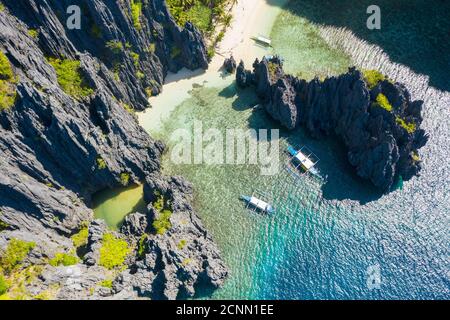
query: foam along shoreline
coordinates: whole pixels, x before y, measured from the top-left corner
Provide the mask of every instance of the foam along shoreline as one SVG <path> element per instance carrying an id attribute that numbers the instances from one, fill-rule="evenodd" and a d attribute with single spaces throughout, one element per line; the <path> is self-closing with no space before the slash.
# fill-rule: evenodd
<path id="1" fill-rule="evenodd" d="M 144 111 L 138 113 L 138 119 L 141 126 L 147 131 L 152 133 L 160 129 L 163 121 L 167 119 L 175 108 L 190 96 L 190 91 L 195 84 L 204 85 L 212 87 L 217 86 L 224 86 L 232 81 L 234 77 L 224 77 L 220 72 L 224 59 L 233 54 L 236 59 L 243 60 L 246 65 L 251 65 L 257 57 L 270 53 L 270 50 L 256 44 L 251 38 L 252 36 L 263 35 L 270 35 L 272 27 L 278 15 L 288 0 L 272 0 L 269 4 L 267 0 L 239 0 L 232 10 L 233 19 L 231 25 L 227 30 L 223 39 L 218 45 L 216 49 L 216 53 L 209 66 L 208 70 L 200 70 L 191 71 L 184 68 L 177 73 L 169 73 L 166 78 L 162 93 L 149 99 L 151 107 Z"/>

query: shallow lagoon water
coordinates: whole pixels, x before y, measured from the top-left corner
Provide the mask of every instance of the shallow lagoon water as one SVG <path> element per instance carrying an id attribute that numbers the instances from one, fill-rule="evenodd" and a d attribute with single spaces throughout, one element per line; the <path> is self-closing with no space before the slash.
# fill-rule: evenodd
<path id="1" fill-rule="evenodd" d="M 94 216 L 98 219 L 104 219 L 108 225 L 113 229 L 119 228 L 126 215 L 136 212 L 141 212 L 146 209 L 145 203 L 143 200 L 143 185 L 137 185 L 116 189 L 107 189 L 96 194 L 93 198 Z"/>
<path id="2" fill-rule="evenodd" d="M 425 121 L 432 138 L 428 146 L 421 151 L 424 162 L 422 176 L 405 183 L 403 189 L 384 196 L 356 177 L 346 158 L 345 151 L 332 139 L 324 141 L 311 140 L 301 129 L 289 133 L 281 131 L 281 151 L 288 144 L 307 144 L 321 159 L 319 165 L 324 181 L 308 177 L 295 179 L 282 169 L 285 156 L 281 153 L 281 168 L 276 176 L 262 176 L 257 165 L 174 165 L 169 154 L 163 159 L 164 173 L 183 175 L 193 183 L 195 191 L 195 208 L 220 248 L 231 273 L 224 287 L 213 294 L 213 298 L 244 299 L 374 299 L 449 298 L 449 240 L 448 231 L 450 207 L 448 192 L 449 179 L 448 174 L 448 116 L 441 107 L 433 106 L 433 110 L 426 109 L 426 116 L 432 118 L 444 117 L 443 122 Z M 201 120 L 205 130 L 209 128 L 280 128 L 261 111 L 250 108 L 258 101 L 251 90 L 237 90 L 230 76 L 218 87 L 208 87 L 200 83 L 190 91 L 190 97 L 174 109 L 169 120 L 156 130 L 147 127 L 151 134 L 173 145 L 169 140 L 174 130 L 181 128 L 191 129 L 194 121 Z M 343 72 L 351 63 L 350 58 L 341 52 L 327 46 L 318 36 L 319 32 L 303 18 L 292 14 L 292 8 L 287 7 L 277 20 L 272 35 L 276 52 L 282 53 L 288 71 L 308 78 Z M 250 213 L 238 199 L 240 195 L 251 193 L 256 190 L 270 192 L 278 214 L 271 217 Z M 380 270 L 380 289 L 371 289 L 371 270 Z M 287 36 L 288 27 L 303 34 L 290 40 L 289 46 L 282 46 Z M 315 12 L 319 21 L 321 7 L 317 2 L 305 1 L 310 12 Z M 303 58 L 298 59 L 299 49 Z"/>

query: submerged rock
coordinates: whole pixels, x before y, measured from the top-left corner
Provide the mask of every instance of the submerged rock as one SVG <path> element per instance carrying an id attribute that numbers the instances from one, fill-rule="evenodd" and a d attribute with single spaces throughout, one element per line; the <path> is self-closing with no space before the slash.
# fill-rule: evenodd
<path id="1" fill-rule="evenodd" d="M 400 177 L 406 181 L 418 174 L 421 168 L 421 163 L 416 151 L 427 143 L 428 137 L 420 127 L 422 120 L 421 113 L 423 101 L 411 101 L 409 92 L 403 85 L 384 80 L 370 90 L 362 74 L 354 68 L 350 68 L 348 73 L 320 81 L 316 78 L 310 82 L 284 74 L 281 60 L 276 57 L 269 59 L 255 60 L 253 72 L 245 70 L 243 63 L 239 65 L 237 75 L 237 84 L 243 88 L 253 84 L 268 114 L 290 130 L 302 125 L 315 138 L 331 135 L 336 135 L 342 140 L 348 151 L 348 160 L 356 169 L 357 175 L 369 180 L 377 187 L 384 191 L 389 191 Z"/>

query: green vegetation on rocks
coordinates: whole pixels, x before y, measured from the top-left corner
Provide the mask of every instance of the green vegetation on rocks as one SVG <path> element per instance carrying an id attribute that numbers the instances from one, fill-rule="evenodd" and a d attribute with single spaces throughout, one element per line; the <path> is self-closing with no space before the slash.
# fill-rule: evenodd
<path id="1" fill-rule="evenodd" d="M 129 112 L 129 113 L 134 115 L 135 113 L 135 111 L 133 107 L 128 104 L 127 104 L 123 102 L 120 103 L 123 108 L 128 112 Z"/>
<path id="2" fill-rule="evenodd" d="M 79 248 L 84 246 L 87 245 L 88 241 L 89 230 L 88 223 L 83 223 L 81 228 L 78 233 L 75 234 L 71 237 L 73 244 L 75 248 Z"/>
<path id="3" fill-rule="evenodd" d="M 111 289 L 113 285 L 113 281 L 111 280 L 104 280 L 100 282 L 99 285 L 105 288 L 107 288 Z"/>
<path id="4" fill-rule="evenodd" d="M 386 110 L 390 112 L 394 109 L 393 108 L 388 99 L 384 94 L 380 93 L 377 97 L 376 100 L 379 106 Z"/>
<path id="5" fill-rule="evenodd" d="M 158 219 L 154 220 L 152 225 L 155 230 L 157 234 L 162 235 L 166 233 L 172 226 L 170 220 L 171 214 L 172 216 L 172 211 L 168 210 L 162 210 L 164 211 L 160 212 L 160 216 Z"/>
<path id="6" fill-rule="evenodd" d="M 4 272 L 8 273 L 15 269 L 27 256 L 29 253 L 36 245 L 34 242 L 27 242 L 16 238 L 12 238 L 9 242 L 7 247 L 0 257 L 0 267 Z"/>
<path id="7" fill-rule="evenodd" d="M 39 31 L 35 29 L 30 29 L 29 28 L 28 33 L 31 37 L 36 39 L 36 37 L 37 39 L 39 35 Z"/>
<path id="8" fill-rule="evenodd" d="M 106 169 L 107 167 L 105 160 L 101 157 L 97 157 L 96 161 L 97 167 L 97 169 L 102 170 Z"/>
<path id="9" fill-rule="evenodd" d="M 6 230 L 9 226 L 8 224 L 0 220 L 0 232 Z"/>
<path id="10" fill-rule="evenodd" d="M 10 63 L 8 59 L 4 53 L 0 51 L 0 111 L 5 110 L 13 106 L 17 95 L 15 85 L 17 83 L 17 79 L 14 76 L 12 68 Z"/>
<path id="11" fill-rule="evenodd" d="M 133 60 L 134 66 L 137 68 L 139 65 L 139 60 L 140 58 L 139 54 L 135 52 L 131 52 L 130 54 Z"/>
<path id="12" fill-rule="evenodd" d="M 372 89 L 378 85 L 378 83 L 384 80 L 386 80 L 386 76 L 385 76 L 380 72 L 376 70 L 364 70 L 363 72 L 364 78 L 370 90 L 371 89 Z"/>
<path id="13" fill-rule="evenodd" d="M 175 46 L 173 47 L 172 47 L 170 56 L 171 56 L 172 59 L 174 59 L 181 55 L 181 49 Z"/>
<path id="14" fill-rule="evenodd" d="M 102 245 L 100 249 L 100 257 L 99 264 L 104 267 L 110 270 L 122 266 L 127 256 L 130 252 L 130 249 L 126 241 L 118 238 L 112 234 L 108 233 L 103 236 Z"/>
<path id="15" fill-rule="evenodd" d="M 106 42 L 106 48 L 107 48 L 112 51 L 113 54 L 120 54 L 123 50 L 123 44 L 119 41 L 115 40 L 111 40 L 111 41 Z"/>
<path id="16" fill-rule="evenodd" d="M 140 0 L 131 0 L 131 4 L 130 2 L 132 15 L 133 24 L 137 31 L 142 29 L 141 19 L 142 9 L 142 1 Z"/>
<path id="17" fill-rule="evenodd" d="M 138 251 L 138 256 L 142 258 L 144 256 L 146 249 L 146 240 L 148 239 L 148 235 L 147 234 L 143 234 L 140 238 L 138 242 L 138 246 L 137 253 Z"/>
<path id="18" fill-rule="evenodd" d="M 187 243 L 188 242 L 184 239 L 182 239 L 177 245 L 177 246 L 179 250 L 183 250 Z"/>
<path id="19" fill-rule="evenodd" d="M 77 264 L 79 261 L 78 257 L 77 257 L 74 255 L 69 254 L 65 253 L 56 253 L 54 258 L 49 261 L 49 264 L 56 267 L 57 266 L 69 266 Z"/>
<path id="20" fill-rule="evenodd" d="M 127 186 L 129 185 L 130 175 L 130 174 L 125 172 L 120 174 L 120 179 L 121 183 L 123 186 Z"/>
<path id="21" fill-rule="evenodd" d="M 172 213 L 166 201 L 165 200 L 163 195 L 159 195 L 157 199 L 153 204 L 153 207 L 157 210 L 159 214 L 158 218 L 153 221 L 152 225 L 155 230 L 156 234 L 162 235 L 163 234 L 167 232 L 172 226 L 170 220 Z"/>
<path id="22" fill-rule="evenodd" d="M 2 295 L 6 293 L 9 287 L 8 283 L 7 283 L 5 278 L 4 278 L 3 274 L 0 273 L 0 295 Z"/>
<path id="23" fill-rule="evenodd" d="M 412 122 L 410 123 L 407 122 L 403 119 L 399 117 L 396 117 L 396 123 L 410 134 L 414 133 L 416 130 L 416 124 Z"/>
<path id="24" fill-rule="evenodd" d="M 182 27 L 189 21 L 191 22 L 203 32 L 210 31 L 212 27 L 213 10 L 211 8 L 215 6 L 222 6 L 225 1 L 215 1 L 195 0 L 191 1 L 177 0 L 166 0 L 168 6 L 174 18 L 178 25 Z"/>
<path id="25" fill-rule="evenodd" d="M 85 97 L 93 93 L 93 89 L 89 88 L 87 84 L 85 79 L 82 74 L 80 65 L 80 61 L 67 59 L 49 58 L 48 61 L 54 68 L 57 75 L 57 79 L 60 86 L 66 93 L 75 98 L 80 98 Z"/>

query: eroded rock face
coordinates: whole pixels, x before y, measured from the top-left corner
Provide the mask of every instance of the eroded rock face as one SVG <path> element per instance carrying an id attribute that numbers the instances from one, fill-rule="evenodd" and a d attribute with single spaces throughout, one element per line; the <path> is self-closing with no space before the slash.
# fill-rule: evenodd
<path id="1" fill-rule="evenodd" d="M 132 227 L 124 225 L 128 230 L 141 230 L 145 224 L 148 236 L 141 243 L 144 249 L 129 271 L 124 272 L 115 282 L 115 290 L 117 294 L 125 288 L 138 288 L 138 294 L 157 299 L 172 299 L 192 297 L 199 293 L 198 289 L 209 292 L 222 285 L 228 274 L 227 270 L 220 257 L 219 252 L 212 239 L 193 210 L 191 205 L 193 197 L 192 186 L 180 177 L 163 178 L 159 176 L 153 175 L 146 178 L 145 189 L 145 199 L 150 202 L 147 215 L 139 215 L 129 219 L 135 221 Z M 155 235 L 148 221 L 153 221 L 152 212 L 156 211 L 152 204 L 161 196 L 170 204 L 171 215 L 170 220 L 171 228 L 162 234 Z M 141 240 L 142 232 L 129 233 L 129 237 Z M 150 283 L 147 279 L 154 279 Z"/>
<path id="2" fill-rule="evenodd" d="M 231 54 L 231 57 L 226 59 L 225 60 L 223 66 L 224 70 L 228 73 L 231 74 L 235 72 L 237 67 L 237 64 L 233 56 Z"/>
<path id="3" fill-rule="evenodd" d="M 255 60 L 253 72 L 245 70 L 243 63 L 239 65 L 237 73 L 237 83 L 242 87 L 253 85 L 267 112 L 289 130 L 303 125 L 314 138 L 332 135 L 340 136 L 348 151 L 348 160 L 356 169 L 358 175 L 369 180 L 383 191 L 389 191 L 400 177 L 406 181 L 419 174 L 421 163 L 417 158 L 417 150 L 426 144 L 428 138 L 420 125 L 422 121 L 421 113 L 423 101 L 411 101 L 409 92 L 403 85 L 385 80 L 381 81 L 374 88 L 369 89 L 360 71 L 352 68 L 345 74 L 320 81 L 316 79 L 309 82 L 284 74 L 280 59 L 276 57 L 271 59 Z M 392 110 L 383 109 L 376 100 L 380 94 L 384 95 L 392 106 Z M 414 130 L 405 130 L 405 124 L 414 124 Z"/>
<path id="4" fill-rule="evenodd" d="M 6 230 L 0 230 L 0 247 L 4 248 L 11 237 L 40 244 L 33 251 L 38 262 L 40 258 L 51 257 L 57 252 L 74 250 L 70 237 L 84 221 L 92 221 L 93 215 L 90 205 L 92 194 L 100 190 L 143 181 L 148 177 L 160 178 L 160 157 L 165 148 L 162 143 L 151 138 L 140 126 L 128 106 L 140 111 L 148 106 L 147 96 L 159 93 L 166 73 L 185 67 L 192 69 L 207 67 L 206 48 L 201 34 L 193 25 L 187 24 L 185 28 L 179 28 L 171 17 L 164 0 L 145 1 L 137 28 L 132 18 L 129 1 L 84 1 L 82 6 L 81 30 L 67 30 L 66 25 L 66 9 L 73 1 L 59 0 L 20 1 L 4 0 L 5 9 L 0 12 L 0 49 L 7 57 L 18 80 L 16 104 L 0 114 L 0 220 L 8 226 Z M 100 222 L 93 222 L 90 227 L 88 252 L 76 270 L 84 270 L 79 281 L 86 284 L 74 290 L 62 291 L 58 298 L 98 298 L 114 294 L 102 288 L 102 294 L 89 295 L 94 281 L 87 277 L 102 278 L 98 272 L 105 272 L 98 265 L 98 249 L 106 226 Z M 83 98 L 74 98 L 60 88 L 54 68 L 47 62 L 47 56 L 80 61 L 80 72 L 93 93 Z M 140 233 L 151 223 L 147 219 L 148 213 L 144 212 L 137 216 L 129 217 L 126 223 L 129 227 L 121 236 L 132 242 L 132 235 Z M 137 292 L 125 286 L 121 298 L 135 297 Z M 47 276 L 37 289 L 44 289 L 51 284 L 52 276 Z M 151 288 L 153 279 L 147 278 L 150 282 L 145 284 Z M 111 49 L 111 43 L 116 44 L 116 51 Z M 62 270 L 57 278 L 67 274 Z"/>

